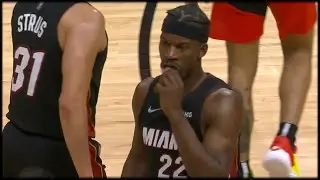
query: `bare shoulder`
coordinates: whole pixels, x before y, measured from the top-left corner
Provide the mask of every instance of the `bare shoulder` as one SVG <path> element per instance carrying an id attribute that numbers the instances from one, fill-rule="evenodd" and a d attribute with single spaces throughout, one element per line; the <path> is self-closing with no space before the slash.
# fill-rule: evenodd
<path id="1" fill-rule="evenodd" d="M 143 80 L 139 83 L 138 84 L 135 89 L 134 92 L 132 99 L 132 109 L 136 122 L 138 119 L 138 117 L 141 111 L 141 109 L 145 100 L 147 94 L 149 90 L 150 86 L 152 83 L 154 79 L 155 78 L 150 77 Z"/>
<path id="2" fill-rule="evenodd" d="M 207 97 L 205 101 L 203 110 L 206 116 L 211 118 L 205 118 L 210 121 L 214 119 L 214 120 L 218 119 L 214 117 L 226 116 L 230 116 L 237 115 L 237 114 L 241 115 L 243 111 L 243 102 L 241 94 L 239 92 L 225 88 L 222 88 L 212 93 Z"/>
<path id="3" fill-rule="evenodd" d="M 135 96 L 140 98 L 138 99 L 144 99 L 146 95 L 147 94 L 151 84 L 153 82 L 154 78 L 150 77 L 147 78 L 138 83 L 135 89 L 134 97 Z"/>
<path id="4" fill-rule="evenodd" d="M 80 2 L 75 4 L 66 11 L 63 15 L 59 23 L 59 29 L 66 34 L 67 32 L 72 30 L 73 29 L 78 29 L 78 31 L 82 31 L 83 33 L 92 34 L 97 37 L 98 40 L 99 38 L 99 46 L 101 50 L 104 49 L 107 43 L 107 38 L 105 34 L 105 19 L 102 13 L 92 6 L 89 4 Z"/>
<path id="5" fill-rule="evenodd" d="M 73 26 L 82 23 L 87 23 L 92 24 L 103 25 L 104 27 L 105 22 L 104 17 L 101 12 L 89 4 L 87 3 L 79 3 L 81 2 L 77 3 L 68 9 L 64 14 L 61 20 L 61 22 L 67 26 Z"/>
<path id="6" fill-rule="evenodd" d="M 207 103 L 220 105 L 225 104 L 233 106 L 242 106 L 242 97 L 240 93 L 236 91 L 225 88 L 222 88 L 218 90 L 209 95 L 206 101 L 207 101 Z"/>

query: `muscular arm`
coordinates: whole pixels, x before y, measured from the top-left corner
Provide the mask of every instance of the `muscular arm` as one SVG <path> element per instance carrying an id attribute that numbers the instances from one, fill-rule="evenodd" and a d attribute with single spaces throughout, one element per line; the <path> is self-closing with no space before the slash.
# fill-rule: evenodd
<path id="1" fill-rule="evenodd" d="M 87 101 L 92 71 L 96 56 L 102 47 L 105 46 L 104 25 L 104 18 L 92 8 L 88 5 L 80 3 L 75 5 L 66 12 L 60 23 L 61 27 L 65 24 L 70 23 L 70 27 L 65 26 L 63 29 L 65 33 L 63 38 L 60 39 L 63 48 L 62 69 L 62 74 L 63 78 L 62 83 L 62 89 L 59 100 L 60 119 L 66 144 L 76 169 L 79 177 L 93 177 L 89 150 L 88 137 L 88 120 Z"/>
<path id="2" fill-rule="evenodd" d="M 135 123 L 134 133 L 132 142 L 132 146 L 124 165 L 122 172 L 121 177 L 146 177 L 147 164 L 145 150 L 145 146 L 143 142 L 142 136 L 142 132 L 138 122 L 139 115 L 145 98 L 147 94 L 150 85 L 152 81 L 152 78 L 147 78 L 138 84 L 135 90 L 132 101 L 132 110 L 134 115 Z"/>
<path id="3" fill-rule="evenodd" d="M 198 139 L 194 131 L 186 119 L 182 116 L 177 114 L 171 121 L 171 126 L 179 148 L 180 155 L 183 161 L 185 167 L 190 177 L 228 177 L 231 170 L 233 159 L 236 152 L 238 136 L 240 130 L 243 111 L 241 96 L 229 90 L 222 89 L 208 97 L 204 105 L 204 108 L 202 114 L 202 120 L 207 123 L 204 133 L 204 138 L 202 144 Z"/>

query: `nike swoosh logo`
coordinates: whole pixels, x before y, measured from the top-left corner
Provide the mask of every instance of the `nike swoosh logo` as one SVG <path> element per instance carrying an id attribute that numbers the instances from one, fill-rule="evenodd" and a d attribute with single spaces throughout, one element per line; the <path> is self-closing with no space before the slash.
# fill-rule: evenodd
<path id="1" fill-rule="evenodd" d="M 161 108 L 154 109 L 153 110 L 151 106 L 149 106 L 148 111 L 148 113 L 151 113 L 161 110 Z"/>

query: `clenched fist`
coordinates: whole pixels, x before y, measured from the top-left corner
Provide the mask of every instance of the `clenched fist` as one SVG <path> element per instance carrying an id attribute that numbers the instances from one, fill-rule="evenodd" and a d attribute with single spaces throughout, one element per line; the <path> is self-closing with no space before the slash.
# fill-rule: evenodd
<path id="1" fill-rule="evenodd" d="M 159 93 L 160 101 L 160 105 L 163 111 L 166 116 L 170 116 L 172 113 L 181 112 L 182 110 L 182 102 L 184 95 L 184 84 L 178 71 L 174 69 L 171 68 L 162 73 L 156 87 Z"/>

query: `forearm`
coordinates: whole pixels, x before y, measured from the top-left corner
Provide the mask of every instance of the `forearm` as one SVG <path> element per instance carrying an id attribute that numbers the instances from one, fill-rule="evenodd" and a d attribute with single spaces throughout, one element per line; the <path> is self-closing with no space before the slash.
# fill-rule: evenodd
<path id="1" fill-rule="evenodd" d="M 140 160 L 136 158 L 132 158 L 128 157 L 124 164 L 121 176 L 121 178 L 132 177 L 147 177 L 148 175 L 146 173 L 147 168 L 147 164 L 144 160 Z"/>
<path id="2" fill-rule="evenodd" d="M 180 155 L 183 161 L 185 167 L 190 177 L 228 177 L 229 171 L 221 168 L 221 164 L 207 153 L 202 144 L 199 140 L 196 134 L 186 118 L 183 117 L 182 113 L 180 114 L 175 114 L 169 117 L 171 122 L 171 127 L 173 132 L 179 149 Z"/>
<path id="3" fill-rule="evenodd" d="M 61 123 L 66 144 L 72 159 L 75 167 L 78 173 L 79 177 L 88 177 L 92 176 L 92 169 L 89 149 L 88 134 L 88 123 L 87 116 L 88 118 L 86 107 L 72 110 L 60 109 L 60 113 Z"/>

